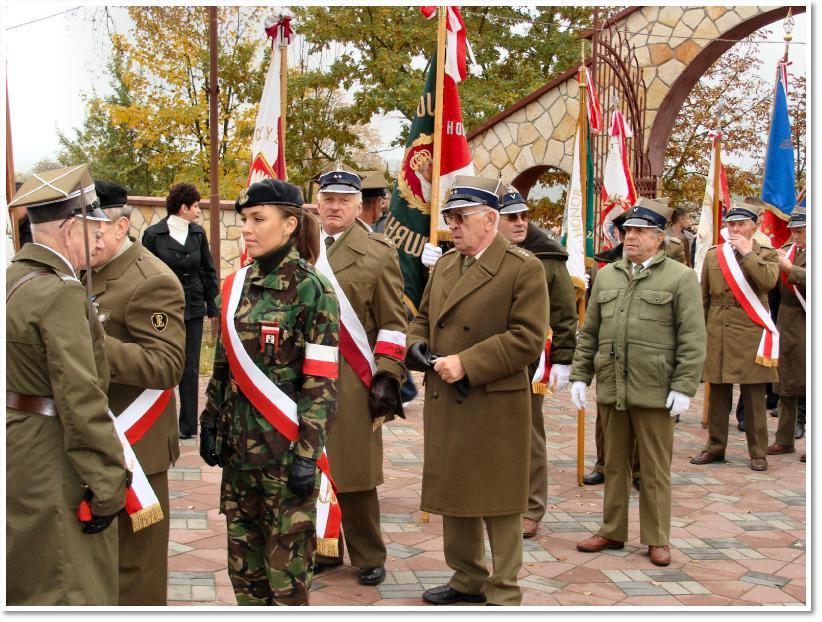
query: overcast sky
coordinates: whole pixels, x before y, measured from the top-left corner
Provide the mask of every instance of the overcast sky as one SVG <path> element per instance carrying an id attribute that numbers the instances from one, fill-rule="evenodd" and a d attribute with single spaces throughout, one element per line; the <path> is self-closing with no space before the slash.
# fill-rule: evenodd
<path id="1" fill-rule="evenodd" d="M 73 2 L 42 2 L 6 0 L 2 7 L 3 41 L 3 64 L 7 74 L 15 166 L 16 170 L 24 173 L 36 162 L 45 158 L 53 158 L 59 149 L 56 130 L 72 135 L 72 128 L 82 125 L 85 109 L 82 93 L 91 94 L 93 88 L 101 95 L 109 93 L 108 78 L 105 72 L 107 53 L 99 26 L 93 27 L 92 18 L 102 7 L 87 6 L 71 12 L 78 5 Z M 402 129 L 399 114 L 372 119 L 380 132 L 386 148 Z M 782 53 L 783 46 L 773 43 L 757 46 L 763 59 L 763 74 L 769 81 L 773 79 L 775 63 Z M 807 45 L 796 45 L 791 48 L 791 72 L 803 74 L 809 62 Z M 796 17 L 795 42 L 808 42 L 806 13 Z M 114 9 L 118 30 L 125 30 L 129 23 L 124 11 Z M 782 41 L 782 28 L 780 22 L 769 26 L 774 31 L 771 40 Z M 382 153 L 383 158 L 390 160 L 401 158 L 402 148 Z M 61 12 L 66 13 L 25 24 Z"/>

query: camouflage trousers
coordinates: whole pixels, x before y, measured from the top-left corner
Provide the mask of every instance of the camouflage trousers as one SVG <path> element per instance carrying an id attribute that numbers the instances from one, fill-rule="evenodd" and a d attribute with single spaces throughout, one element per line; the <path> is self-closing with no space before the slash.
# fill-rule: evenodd
<path id="1" fill-rule="evenodd" d="M 319 470 L 313 495 L 307 498 L 297 497 L 287 489 L 288 466 L 243 471 L 227 465 L 223 471 L 220 511 L 226 515 L 228 548 L 228 572 L 239 605 L 307 605 L 309 591 L 314 572 L 316 515 L 316 504 L 319 487 Z"/>

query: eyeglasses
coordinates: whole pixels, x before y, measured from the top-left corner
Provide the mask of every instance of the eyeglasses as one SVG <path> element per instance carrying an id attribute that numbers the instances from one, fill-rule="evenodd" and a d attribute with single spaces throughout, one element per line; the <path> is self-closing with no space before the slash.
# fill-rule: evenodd
<path id="1" fill-rule="evenodd" d="M 443 212 L 443 219 L 448 226 L 453 223 L 458 225 L 462 223 L 465 217 L 472 215 L 484 213 L 485 209 L 472 212 L 462 212 L 464 213 L 449 211 Z"/>
<path id="2" fill-rule="evenodd" d="M 93 230 L 94 240 L 100 240 L 103 236 L 103 232 L 99 225 Z M 66 223 L 77 217 L 76 215 L 71 215 L 61 222 L 58 228 L 62 228 Z"/>
<path id="3" fill-rule="evenodd" d="M 529 222 L 529 214 L 526 210 L 521 212 L 505 214 L 501 215 L 504 216 L 508 222 L 515 223 L 520 219 L 524 222 Z"/>

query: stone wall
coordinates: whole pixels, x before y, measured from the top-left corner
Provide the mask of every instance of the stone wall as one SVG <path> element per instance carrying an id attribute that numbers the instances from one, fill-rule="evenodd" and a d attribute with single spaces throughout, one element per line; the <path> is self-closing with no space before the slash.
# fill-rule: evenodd
<path id="1" fill-rule="evenodd" d="M 241 231 L 240 215 L 234 210 L 234 201 L 221 201 L 220 208 L 220 245 L 221 263 L 219 271 L 221 280 L 240 267 L 239 262 Z M 128 203 L 135 207 L 131 219 L 132 226 L 130 234 L 138 240 L 142 238 L 143 231 L 149 226 L 156 223 L 166 216 L 165 198 L 131 196 Z M 205 230 L 210 241 L 210 208 L 208 199 L 202 199 L 199 204 L 202 211 L 202 217 L 199 223 Z"/>

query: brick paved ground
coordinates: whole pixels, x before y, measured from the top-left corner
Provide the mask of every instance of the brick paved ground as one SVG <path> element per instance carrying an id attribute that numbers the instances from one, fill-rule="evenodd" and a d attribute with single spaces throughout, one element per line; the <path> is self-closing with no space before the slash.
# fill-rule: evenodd
<path id="1" fill-rule="evenodd" d="M 706 434 L 699 422 L 701 398 L 677 426 L 673 459 L 672 564 L 665 569 L 652 565 L 639 541 L 638 494 L 632 490 L 629 539 L 624 550 L 591 554 L 577 553 L 574 544 L 598 529 L 601 518 L 603 486 L 577 488 L 575 481 L 576 416 L 567 393 L 547 400 L 544 411 L 549 457 L 549 507 L 536 538 L 524 541 L 523 568 L 520 577 L 524 605 L 693 605 L 726 606 L 777 605 L 803 606 L 806 601 L 805 465 L 798 461 L 807 439 L 797 441 L 797 454 L 769 457 L 769 471 L 755 473 L 748 468 L 745 438 L 733 418 L 726 463 L 697 467 L 687 462 L 704 444 Z M 315 576 L 310 602 L 315 605 L 425 605 L 419 596 L 425 588 L 444 583 L 451 574 L 442 555 L 442 521 L 437 515 L 424 522 L 419 507 L 423 443 L 421 395 L 406 410 L 408 419 L 385 428 L 385 483 L 380 489 L 383 536 L 388 547 L 387 580 L 378 587 L 361 586 L 349 565 Z M 182 456 L 170 474 L 172 519 L 169 553 L 169 605 L 234 605 L 236 601 L 226 572 L 225 521 L 217 512 L 220 469 L 204 466 L 197 452 L 196 439 L 182 441 Z M 587 417 L 586 464 L 594 464 L 593 416 Z M 768 418 L 771 442 L 777 419 Z"/>

